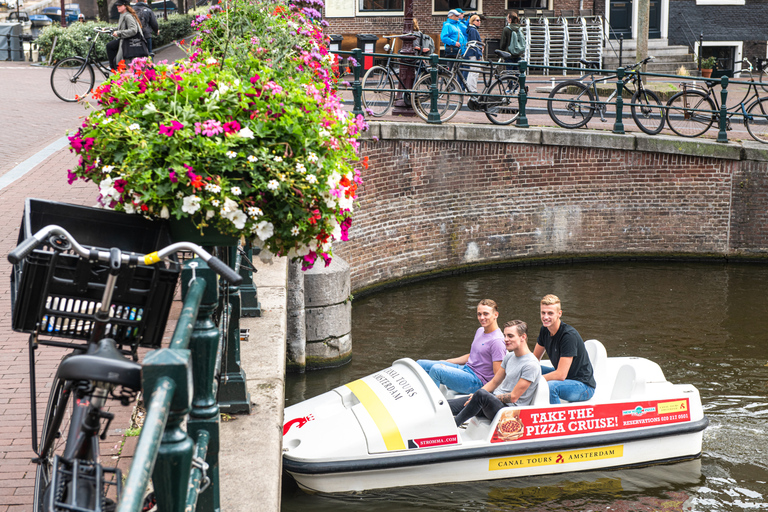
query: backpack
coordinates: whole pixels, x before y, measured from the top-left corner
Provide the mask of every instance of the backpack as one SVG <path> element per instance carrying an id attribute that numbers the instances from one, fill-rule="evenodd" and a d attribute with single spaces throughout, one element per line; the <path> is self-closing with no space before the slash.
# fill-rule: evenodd
<path id="1" fill-rule="evenodd" d="M 146 7 L 135 7 L 136 14 L 140 21 L 142 26 L 142 31 L 146 34 L 150 34 L 150 38 L 153 33 L 150 23 L 151 21 L 152 13 L 150 9 Z"/>
<path id="2" fill-rule="evenodd" d="M 526 41 L 521 29 L 519 28 L 516 30 L 512 30 L 510 43 L 507 51 L 514 56 L 518 56 L 524 53 L 526 46 Z"/>

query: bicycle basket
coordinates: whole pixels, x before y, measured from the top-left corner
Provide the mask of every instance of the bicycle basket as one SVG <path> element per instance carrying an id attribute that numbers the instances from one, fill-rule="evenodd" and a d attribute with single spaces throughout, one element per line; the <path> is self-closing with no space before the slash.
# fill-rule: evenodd
<path id="1" fill-rule="evenodd" d="M 52 337 L 88 340 L 92 327 L 92 315 L 101 300 L 108 272 L 107 265 L 82 259 L 71 251 L 55 250 L 45 243 L 14 267 L 11 278 L 12 329 L 22 332 L 33 332 Z M 114 211 L 35 199 L 27 199 L 19 235 L 19 242 L 31 237 L 38 230 L 50 224 L 56 224 L 68 230 L 82 246 L 104 249 L 116 247 L 126 252 L 147 253 L 172 243 L 166 223 Z M 107 334 L 119 344 L 155 348 L 160 346 L 180 269 L 176 260 L 165 266 L 123 265 L 114 291 L 111 318 Z"/>

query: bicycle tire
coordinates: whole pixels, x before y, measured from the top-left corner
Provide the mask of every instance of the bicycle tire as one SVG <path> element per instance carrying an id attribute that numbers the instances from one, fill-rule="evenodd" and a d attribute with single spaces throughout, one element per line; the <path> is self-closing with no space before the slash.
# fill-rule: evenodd
<path id="1" fill-rule="evenodd" d="M 631 113 L 636 125 L 646 134 L 653 135 L 660 133 L 664 126 L 664 110 L 661 102 L 657 95 L 652 91 L 645 89 L 638 89 L 632 97 Z"/>
<path id="2" fill-rule="evenodd" d="M 365 110 L 374 117 L 380 117 L 385 115 L 391 108 L 394 102 L 394 83 L 389 70 L 381 66 L 373 66 L 364 74 L 363 83 L 362 99 Z"/>
<path id="3" fill-rule="evenodd" d="M 51 73 L 50 82 L 53 91 L 56 96 L 62 100 L 68 102 L 75 102 L 83 98 L 92 91 L 95 83 L 95 75 L 92 65 L 80 57 L 71 57 L 62 60 L 57 63 Z"/>
<path id="4" fill-rule="evenodd" d="M 768 92 L 768 70 L 764 69 L 760 72 L 759 78 L 759 82 L 761 83 L 760 87 L 765 91 Z"/>
<path id="5" fill-rule="evenodd" d="M 519 116 L 519 108 L 518 99 L 515 95 L 519 92 L 519 83 L 516 79 L 510 78 L 507 86 L 502 79 L 497 80 L 483 93 L 492 95 L 505 96 L 502 98 L 488 98 L 486 102 L 486 117 L 493 123 L 499 125 L 508 125 L 514 122 Z"/>
<path id="6" fill-rule="evenodd" d="M 460 108 L 463 101 L 462 96 L 455 94 L 451 92 L 460 90 L 458 82 L 448 74 L 439 73 L 437 85 L 438 92 L 437 107 L 438 113 L 442 122 L 446 122 L 454 117 Z M 431 107 L 431 74 L 425 74 L 417 80 L 413 87 L 414 92 L 411 96 L 412 108 L 422 120 L 427 121 Z"/>
<path id="7" fill-rule="evenodd" d="M 593 95 L 588 86 L 579 81 L 569 80 L 561 83 L 554 87 L 550 93 L 547 108 L 549 114 L 552 120 L 558 125 L 564 128 L 572 129 L 579 128 L 586 125 L 594 114 L 595 108 L 594 99 Z M 576 88 L 576 91 L 571 92 L 569 88 Z M 584 98 L 585 94 L 589 102 L 588 104 Z M 562 106 L 558 110 L 556 103 Z M 568 121 L 568 114 L 573 121 Z"/>
<path id="8" fill-rule="evenodd" d="M 679 136 L 692 138 L 702 135 L 711 127 L 714 121 L 714 112 L 717 108 L 707 94 L 697 90 L 686 90 L 678 93 L 671 97 L 667 103 L 666 122 L 670 129 Z M 703 112 L 707 110 L 711 113 Z"/>
<path id="9" fill-rule="evenodd" d="M 759 142 L 768 144 L 768 98 L 763 98 L 756 101 L 748 107 L 745 122 L 748 131 L 753 138 Z"/>

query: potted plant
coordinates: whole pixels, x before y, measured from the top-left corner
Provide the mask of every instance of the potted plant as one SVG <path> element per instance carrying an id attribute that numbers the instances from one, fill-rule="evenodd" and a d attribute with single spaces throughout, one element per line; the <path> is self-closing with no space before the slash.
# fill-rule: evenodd
<path id="1" fill-rule="evenodd" d="M 98 202 L 106 208 L 193 224 L 197 230 L 249 239 L 267 255 L 271 253 L 302 260 L 304 268 L 310 268 L 318 258 L 330 263 L 333 240 L 346 240 L 362 168 L 368 161 L 359 157 L 357 136 L 368 127 L 362 117 L 345 113 L 335 90 L 332 62 L 320 24 L 300 8 L 281 7 L 265 0 L 237 0 L 216 5 L 192 22 L 197 31 L 190 58 L 173 63 L 153 63 L 140 58 L 97 88 L 94 95 L 101 108 L 88 117 L 76 134 L 70 136 L 72 150 L 81 156 L 77 167 L 69 172 L 70 183 L 80 178 L 99 185 Z"/>
<path id="2" fill-rule="evenodd" d="M 701 61 L 701 71 L 702 77 L 709 78 L 711 77 L 713 69 L 717 61 L 716 56 L 711 56 L 706 58 Z"/>

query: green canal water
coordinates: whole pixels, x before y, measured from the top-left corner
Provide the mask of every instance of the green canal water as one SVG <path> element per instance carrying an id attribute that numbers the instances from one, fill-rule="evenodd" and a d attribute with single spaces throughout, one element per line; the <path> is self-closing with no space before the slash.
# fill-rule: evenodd
<path id="1" fill-rule="evenodd" d="M 286 407 L 381 369 L 400 357 L 441 359 L 467 353 L 476 327 L 475 306 L 481 298 L 492 298 L 500 305 L 500 323 L 518 318 L 528 322 L 533 342 L 540 326 L 537 301 L 548 292 L 558 295 L 563 303 L 563 320 L 577 328 L 584 339 L 595 338 L 604 343 L 609 356 L 639 356 L 658 362 L 670 382 L 694 384 L 700 391 L 710 424 L 704 435 L 702 458 L 696 461 L 629 470 L 601 471 L 445 485 L 405 487 L 346 495 L 321 496 L 303 493 L 286 474 L 282 490 L 283 511 L 500 511 L 504 510 L 559 511 L 719 511 L 768 510 L 768 281 L 768 266 L 755 264 L 671 263 L 595 263 L 557 266 L 521 267 L 438 278 L 374 294 L 353 302 L 353 361 L 341 368 L 287 376 Z"/>

